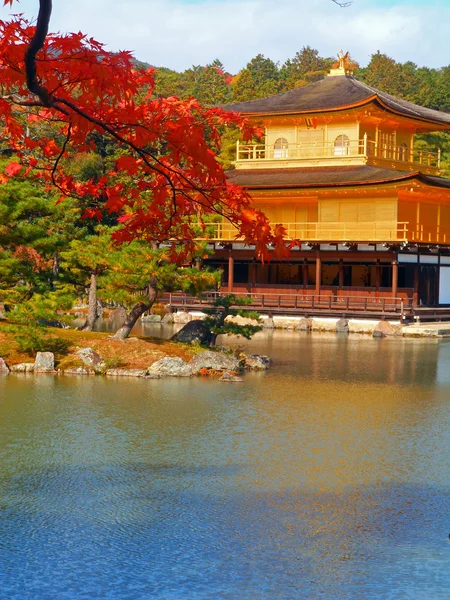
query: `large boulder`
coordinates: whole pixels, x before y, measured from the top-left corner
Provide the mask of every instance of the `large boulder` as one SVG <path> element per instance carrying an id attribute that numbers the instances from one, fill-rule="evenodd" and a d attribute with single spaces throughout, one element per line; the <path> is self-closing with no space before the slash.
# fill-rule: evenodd
<path id="1" fill-rule="evenodd" d="M 161 321 L 163 325 L 168 324 L 173 324 L 174 322 L 174 317 L 173 313 L 168 313 L 166 314 L 165 314 Z"/>
<path id="2" fill-rule="evenodd" d="M 50 373 L 55 371 L 55 363 L 54 354 L 51 352 L 38 352 L 36 356 L 35 362 L 35 366 L 34 373 Z"/>
<path id="3" fill-rule="evenodd" d="M 167 356 L 152 364 L 147 371 L 147 374 L 151 377 L 155 375 L 162 377 L 191 377 L 193 374 L 191 367 L 182 359 L 178 357 L 171 357 Z"/>
<path id="4" fill-rule="evenodd" d="M 379 321 L 375 327 L 373 331 L 373 336 L 376 337 L 383 337 L 396 335 L 395 334 L 396 331 L 395 328 L 392 324 L 387 321 Z"/>
<path id="5" fill-rule="evenodd" d="M 35 367 L 35 363 L 21 363 L 10 366 L 10 370 L 11 372 L 22 373 L 29 373 L 34 372 Z"/>
<path id="6" fill-rule="evenodd" d="M 148 323 L 160 323 L 162 322 L 162 318 L 161 315 L 157 314 L 150 314 L 142 317 L 142 321 L 144 321 Z"/>
<path id="7" fill-rule="evenodd" d="M 8 372 L 10 371 L 3 358 L 0 357 L 0 374 L 10 373 Z"/>
<path id="8" fill-rule="evenodd" d="M 178 312 L 173 314 L 173 323 L 178 324 L 185 324 L 191 321 L 192 319 L 192 315 L 186 312 Z"/>
<path id="9" fill-rule="evenodd" d="M 104 370 L 105 364 L 103 358 L 96 352 L 91 348 L 83 348 L 78 350 L 76 354 L 82 361 L 86 366 L 92 368 L 96 372 L 100 372 Z"/>
<path id="10" fill-rule="evenodd" d="M 203 320 L 193 320 L 188 323 L 171 338 L 173 341 L 185 343 L 190 343 L 209 344 L 212 336 L 210 331 Z"/>
<path id="11" fill-rule="evenodd" d="M 342 318 L 336 322 L 335 329 L 336 333 L 349 333 L 349 326 L 348 319 Z"/>
<path id="12" fill-rule="evenodd" d="M 220 372 L 229 371 L 235 373 L 239 372 L 240 368 L 239 360 L 232 356 L 221 352 L 205 351 L 193 357 L 189 364 L 194 374 L 198 374 L 202 371 L 213 371 Z"/>
<path id="13" fill-rule="evenodd" d="M 261 355 L 253 354 L 251 355 L 243 355 L 241 363 L 245 370 L 256 371 L 260 371 L 267 370 L 272 362 L 270 358 L 265 355 Z"/>
<path id="14" fill-rule="evenodd" d="M 312 319 L 308 318 L 302 318 L 297 322 L 296 329 L 296 330 L 301 331 L 305 331 L 310 332 L 312 328 Z"/>

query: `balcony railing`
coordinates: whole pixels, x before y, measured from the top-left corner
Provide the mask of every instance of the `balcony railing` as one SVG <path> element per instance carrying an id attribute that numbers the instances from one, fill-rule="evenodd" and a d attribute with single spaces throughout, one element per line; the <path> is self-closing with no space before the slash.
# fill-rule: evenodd
<path id="1" fill-rule="evenodd" d="M 330 159 L 338 161 L 343 158 L 362 157 L 389 160 L 407 164 L 417 164 L 438 169 L 440 168 L 441 152 L 429 150 L 412 150 L 405 145 L 394 145 L 372 141 L 365 135 L 363 139 L 346 141 L 341 145 L 335 145 L 334 141 L 326 142 L 283 144 L 279 146 L 262 144 L 243 144 L 237 141 L 236 159 L 238 163 L 244 161 L 279 161 L 322 159 Z"/>
<path id="2" fill-rule="evenodd" d="M 384 221 L 382 222 L 310 222 L 284 223 L 287 238 L 304 242 L 313 241 L 332 242 L 366 242 L 408 241 L 408 222 Z M 207 231 L 202 238 L 214 241 L 240 241 L 237 230 L 231 223 L 225 222 L 207 224 Z"/>

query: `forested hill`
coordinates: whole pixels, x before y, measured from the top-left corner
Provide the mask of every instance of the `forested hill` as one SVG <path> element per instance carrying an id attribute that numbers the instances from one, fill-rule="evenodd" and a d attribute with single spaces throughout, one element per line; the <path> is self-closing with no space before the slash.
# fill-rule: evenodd
<path id="1" fill-rule="evenodd" d="M 293 58 L 280 65 L 260 54 L 255 57 L 236 75 L 227 74 L 219 60 L 205 66 L 194 66 L 183 72 L 178 72 L 165 68 L 157 68 L 155 94 L 161 96 L 177 96 L 181 98 L 194 97 L 205 104 L 217 104 L 251 100 L 287 91 L 299 86 L 303 86 L 323 78 L 336 61 L 336 58 L 321 57 L 318 51 L 308 46 L 302 48 Z M 373 54 L 367 67 L 361 69 L 355 61 L 351 61 L 351 68 L 358 79 L 378 89 L 423 106 L 444 111 L 450 111 L 450 65 L 437 69 L 419 67 L 413 62 L 400 63 L 380 52 Z M 144 63 L 137 63 L 143 66 L 149 66 Z"/>

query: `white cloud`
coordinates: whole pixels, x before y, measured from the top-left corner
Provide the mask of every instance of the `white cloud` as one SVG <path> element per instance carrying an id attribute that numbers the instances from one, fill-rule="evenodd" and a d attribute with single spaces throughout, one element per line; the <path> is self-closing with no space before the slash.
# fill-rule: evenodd
<path id="1" fill-rule="evenodd" d="M 375 0 L 355 0 L 351 8 L 341 9 L 329 0 L 202 0 L 193 3 L 180 0 L 79 0 L 75 2 L 55 2 L 51 29 L 80 30 L 106 43 L 112 50 L 131 49 L 140 60 L 181 70 L 193 64 L 205 64 L 218 56 L 230 72 L 237 72 L 251 58 L 260 52 L 281 63 L 305 45 L 317 48 L 321 55 L 335 55 L 341 46 L 363 65 L 367 63 L 372 53 L 379 49 L 400 61 L 412 60 L 421 65 L 437 67 L 450 63 L 450 44 L 445 26 L 450 20 L 450 7 L 399 3 L 391 8 L 376 6 Z M 37 1 L 21 0 L 20 10 L 31 16 L 36 13 Z M 6 9 L 0 9 L 0 16 L 6 14 Z"/>

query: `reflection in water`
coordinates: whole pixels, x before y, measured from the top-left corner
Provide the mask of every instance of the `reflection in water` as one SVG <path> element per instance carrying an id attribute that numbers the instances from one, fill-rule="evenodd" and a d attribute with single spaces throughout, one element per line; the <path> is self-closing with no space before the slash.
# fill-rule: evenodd
<path id="1" fill-rule="evenodd" d="M 268 375 L 249 375 L 241 386 L 230 386 L 207 380 L 121 381 L 98 378 L 8 376 L 0 381 L 0 600 L 161 599 L 319 599 L 358 600 L 387 598 L 440 599 L 448 598 L 448 529 L 445 494 L 448 483 L 449 357 L 447 343 L 367 339 L 265 332 L 245 346 L 271 355 L 276 363 Z"/>

